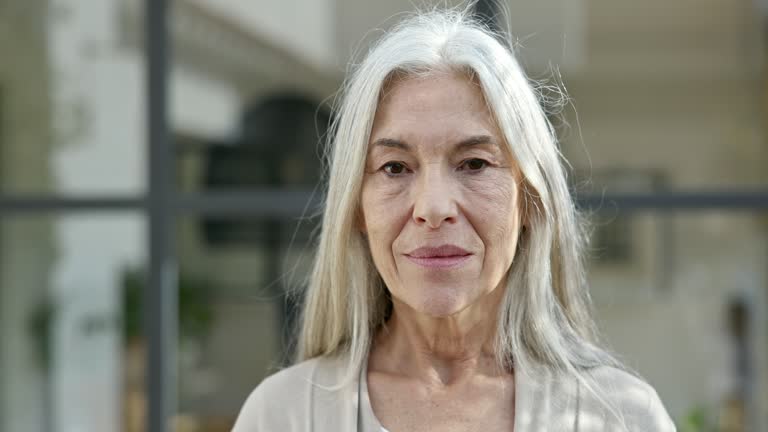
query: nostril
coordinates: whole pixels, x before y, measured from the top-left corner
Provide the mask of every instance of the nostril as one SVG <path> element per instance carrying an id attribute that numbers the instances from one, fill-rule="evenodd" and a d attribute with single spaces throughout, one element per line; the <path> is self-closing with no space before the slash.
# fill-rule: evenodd
<path id="1" fill-rule="evenodd" d="M 454 224 L 457 219 L 451 216 L 445 217 L 437 217 L 433 218 L 428 216 L 426 217 L 416 216 L 415 220 L 418 225 L 426 225 L 432 229 L 436 229 L 440 227 L 443 223 Z"/>
<path id="2" fill-rule="evenodd" d="M 414 204 L 412 217 L 415 222 L 420 225 L 426 224 L 433 229 L 437 228 L 443 223 L 456 223 L 458 212 L 458 204 L 450 198 L 433 190 L 433 192 L 419 196 L 416 200 Z"/>

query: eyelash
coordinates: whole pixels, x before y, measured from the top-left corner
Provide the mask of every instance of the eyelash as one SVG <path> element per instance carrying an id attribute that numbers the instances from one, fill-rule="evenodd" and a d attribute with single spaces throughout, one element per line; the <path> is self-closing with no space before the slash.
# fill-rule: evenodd
<path id="1" fill-rule="evenodd" d="M 475 169 L 470 169 L 469 172 L 478 172 L 489 166 L 490 164 L 489 162 L 483 159 L 477 158 L 472 158 L 462 161 L 461 165 L 462 167 L 466 165 L 470 162 L 477 161 L 481 162 L 483 164 L 481 168 Z"/>
<path id="2" fill-rule="evenodd" d="M 470 162 L 477 161 L 481 162 L 483 164 L 482 168 L 466 170 L 467 172 L 472 173 L 477 173 L 490 166 L 489 162 L 483 159 L 477 158 L 470 158 L 462 161 L 459 166 L 459 170 L 465 170 L 464 167 Z M 402 173 L 391 173 L 387 171 L 387 168 L 396 165 L 402 166 L 402 168 L 407 170 L 407 167 L 405 163 L 396 161 L 391 161 L 386 163 L 380 168 L 387 176 L 392 177 L 398 177 L 402 175 Z"/>

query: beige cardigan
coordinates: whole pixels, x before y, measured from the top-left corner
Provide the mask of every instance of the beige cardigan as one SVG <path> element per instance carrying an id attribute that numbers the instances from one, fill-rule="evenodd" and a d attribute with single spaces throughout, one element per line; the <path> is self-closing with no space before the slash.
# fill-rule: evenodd
<path id="1" fill-rule="evenodd" d="M 382 428 L 375 416 L 368 398 L 367 379 L 355 380 L 338 390 L 327 389 L 338 382 L 345 369 L 345 362 L 336 358 L 315 358 L 278 372 L 264 380 L 247 399 L 232 432 L 380 432 Z M 557 379 L 551 373 L 535 377 L 515 371 L 515 409 L 514 432 L 572 431 L 585 432 L 622 430 L 615 416 L 611 414 L 593 397 L 571 379 Z M 644 382 L 625 372 L 604 366 L 593 371 L 593 375 L 624 418 L 624 422 L 630 432 L 672 432 L 675 428 L 654 389 Z"/>

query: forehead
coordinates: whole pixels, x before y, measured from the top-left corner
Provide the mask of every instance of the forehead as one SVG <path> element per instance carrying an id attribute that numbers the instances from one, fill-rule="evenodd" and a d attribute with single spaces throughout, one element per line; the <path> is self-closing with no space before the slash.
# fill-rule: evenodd
<path id="1" fill-rule="evenodd" d="M 452 73 L 436 73 L 428 76 L 397 78 L 388 83 L 383 90 L 377 110 L 371 135 L 371 142 L 384 138 L 403 140 L 417 146 L 424 144 L 435 145 L 474 135 L 487 135 L 493 137 L 497 144 L 501 142 L 499 133 L 479 85 L 466 74 Z"/>

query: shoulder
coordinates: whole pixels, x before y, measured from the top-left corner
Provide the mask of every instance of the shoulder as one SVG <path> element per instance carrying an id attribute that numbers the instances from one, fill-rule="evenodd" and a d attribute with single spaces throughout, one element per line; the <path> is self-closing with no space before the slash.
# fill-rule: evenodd
<path id="1" fill-rule="evenodd" d="M 338 379 L 345 368 L 340 358 L 319 357 L 305 361 L 282 370 L 264 379 L 251 393 L 247 398 L 242 407 L 232 432 L 256 432 L 276 430 L 288 431 L 293 430 L 303 430 L 302 425 L 297 423 L 308 417 L 313 391 L 319 387 L 330 387 L 339 384 Z"/>
<path id="2" fill-rule="evenodd" d="M 649 384 L 640 378 L 626 371 L 614 367 L 602 366 L 590 370 L 589 375 L 594 381 L 600 395 L 623 421 L 630 431 L 655 431 L 664 432 L 675 431 L 675 427 L 655 389 Z M 582 388 L 579 392 L 587 419 L 590 413 L 603 412 L 609 411 L 597 396 Z M 608 416 L 612 419 L 617 416 Z"/>

